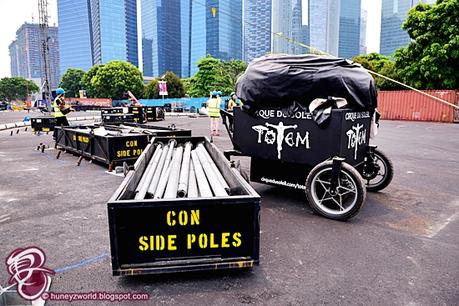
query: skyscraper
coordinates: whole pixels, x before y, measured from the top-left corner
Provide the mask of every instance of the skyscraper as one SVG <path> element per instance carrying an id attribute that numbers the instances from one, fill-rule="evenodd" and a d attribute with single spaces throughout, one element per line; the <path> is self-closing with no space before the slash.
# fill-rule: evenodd
<path id="1" fill-rule="evenodd" d="M 27 79 L 33 79 L 40 83 L 44 83 L 44 70 L 41 65 L 41 46 L 40 29 L 38 24 L 33 24 L 25 23 L 16 31 L 16 40 L 10 44 L 9 49 L 11 64 L 11 75 L 23 77 Z M 49 27 L 48 37 L 49 51 L 50 73 L 49 80 L 51 89 L 56 88 L 59 82 L 59 55 L 57 27 Z"/>
<path id="2" fill-rule="evenodd" d="M 367 45 L 366 41 L 367 29 L 367 22 L 368 14 L 367 10 L 362 9 L 361 13 L 360 32 L 360 49 L 359 53 L 362 54 L 367 54 Z"/>
<path id="3" fill-rule="evenodd" d="M 188 43 L 187 39 L 181 40 L 182 30 L 182 25 L 184 25 L 183 33 L 188 37 L 189 28 L 185 26 L 188 22 L 189 18 L 189 14 L 182 16 L 181 11 L 182 6 L 189 11 L 189 6 L 190 0 L 183 1 L 177 0 L 142 0 L 142 36 L 143 58 L 143 72 L 145 76 L 161 76 L 167 71 L 172 71 L 179 76 L 182 75 L 182 50 L 185 51 Z M 186 44 L 182 48 L 182 43 Z"/>
<path id="4" fill-rule="evenodd" d="M 340 49 L 350 48 L 355 42 L 355 37 L 349 34 L 351 28 L 353 31 L 354 19 L 349 22 L 348 15 L 355 15 L 349 13 L 346 8 L 351 5 L 360 7 L 360 0 L 272 0 L 272 29 L 273 33 L 272 40 L 272 52 L 277 53 L 302 54 L 310 52 L 310 49 L 300 44 L 303 44 L 337 56 Z M 356 46 L 358 54 L 359 43 L 357 41 Z M 357 16 L 357 23 L 361 19 Z M 357 24 L 357 31 L 359 31 L 359 24 Z M 360 34 L 357 33 L 357 40 Z"/>
<path id="5" fill-rule="evenodd" d="M 190 73 L 184 72 L 181 75 L 188 76 L 193 76 L 198 70 L 196 63 L 201 58 L 209 54 L 214 57 L 223 60 L 242 59 L 242 1 L 222 0 L 207 0 L 205 1 L 191 1 L 190 36 L 191 45 L 189 50 L 190 66 Z"/>
<path id="6" fill-rule="evenodd" d="M 406 31 L 402 29 L 402 25 L 406 18 L 407 18 L 408 12 L 411 8 L 419 3 L 424 3 L 431 4 L 435 2 L 435 0 L 382 0 L 381 21 L 380 51 L 381 54 L 389 56 L 393 54 L 395 50 L 402 46 L 406 46 L 410 41 L 409 36 Z"/>
<path id="7" fill-rule="evenodd" d="M 89 0 L 58 0 L 57 5 L 58 9 L 59 35 L 60 63 L 60 74 L 63 75 L 68 68 L 78 68 L 87 71 L 93 65 L 92 52 L 92 30 L 90 20 L 90 9 Z"/>
<path id="8" fill-rule="evenodd" d="M 244 0 L 243 7 L 243 58 L 247 63 L 257 57 L 263 56 L 271 51 L 271 16 L 272 14 L 271 7 L 272 0 Z"/>
<path id="9" fill-rule="evenodd" d="M 99 64 L 108 62 L 114 60 L 124 60 L 138 66 L 137 20 L 137 9 L 136 0 L 90 0 L 90 9 L 92 33 L 93 59 L 93 64 Z"/>
<path id="10" fill-rule="evenodd" d="M 339 31 L 339 39 L 338 56 L 345 58 L 351 58 L 360 54 L 360 32 L 361 10 L 361 0 L 341 0 L 340 12 Z"/>
<path id="11" fill-rule="evenodd" d="M 242 59 L 242 1 L 220 0 L 202 0 L 198 1 L 186 0 L 141 0 L 142 20 L 142 43 L 144 76 L 160 76 L 167 71 L 172 71 L 182 77 L 188 77 L 193 75 L 198 71 L 197 61 L 209 54 L 221 60 Z"/>

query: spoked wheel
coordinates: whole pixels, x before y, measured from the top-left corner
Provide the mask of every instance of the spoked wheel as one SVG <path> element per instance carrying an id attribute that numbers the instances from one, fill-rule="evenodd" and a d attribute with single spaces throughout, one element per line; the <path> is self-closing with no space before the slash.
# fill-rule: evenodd
<path id="1" fill-rule="evenodd" d="M 367 191 L 374 192 L 379 191 L 385 188 L 389 185 L 393 178 L 393 165 L 389 158 L 379 149 L 376 148 L 369 152 L 366 160 L 363 166 L 362 176 L 366 184 Z"/>
<path id="2" fill-rule="evenodd" d="M 332 161 L 327 161 L 319 164 L 311 170 L 306 181 L 306 195 L 312 209 L 317 213 L 325 217 L 336 220 L 346 220 L 355 216 L 359 211 L 363 205 L 366 197 L 366 192 L 361 175 L 353 167 L 346 163 L 342 162 L 336 189 L 332 189 L 331 182 L 333 163 Z"/>

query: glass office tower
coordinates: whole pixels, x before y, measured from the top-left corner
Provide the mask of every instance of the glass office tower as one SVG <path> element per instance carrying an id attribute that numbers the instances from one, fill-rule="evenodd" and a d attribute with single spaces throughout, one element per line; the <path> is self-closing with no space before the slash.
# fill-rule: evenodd
<path id="1" fill-rule="evenodd" d="M 419 3 L 433 4 L 436 0 L 382 0 L 381 23 L 380 49 L 380 53 L 384 55 L 391 56 L 394 52 L 394 51 L 400 47 L 406 46 L 411 41 L 406 31 L 402 29 L 402 25 L 406 18 L 410 9 Z"/>
<path id="2" fill-rule="evenodd" d="M 57 0 L 59 30 L 58 31 L 60 55 L 60 74 L 63 75 L 68 68 L 79 68 L 86 71 L 93 65 L 92 54 L 92 45 L 91 32 L 90 11 L 89 0 Z"/>
<path id="3" fill-rule="evenodd" d="M 360 38 L 361 16 L 361 0 L 341 0 L 340 14 L 339 25 L 339 44 L 338 55 L 339 57 L 351 59 L 351 58 L 360 54 Z"/>
<path id="4" fill-rule="evenodd" d="M 137 9 L 136 0 L 91 0 L 90 8 L 91 16 L 93 47 L 93 63 L 98 64 L 105 63 L 114 60 L 123 60 L 128 61 L 137 66 L 138 66 L 137 22 Z"/>
<path id="5" fill-rule="evenodd" d="M 271 30 L 272 0 L 244 0 L 243 7 L 243 57 L 246 62 L 250 62 L 255 58 L 268 54 L 271 50 Z"/>

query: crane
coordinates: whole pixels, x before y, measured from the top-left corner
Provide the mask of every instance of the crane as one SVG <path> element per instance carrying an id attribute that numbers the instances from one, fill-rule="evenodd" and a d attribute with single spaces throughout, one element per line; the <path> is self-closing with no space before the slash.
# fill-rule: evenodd
<path id="1" fill-rule="evenodd" d="M 48 0 L 38 0 L 39 19 L 41 56 L 41 67 L 43 75 L 42 74 L 43 79 L 42 80 L 44 84 L 42 91 L 43 98 L 50 108 L 51 103 L 50 96 L 50 85 L 49 81 L 50 77 L 49 54 L 49 50 L 48 21 Z"/>

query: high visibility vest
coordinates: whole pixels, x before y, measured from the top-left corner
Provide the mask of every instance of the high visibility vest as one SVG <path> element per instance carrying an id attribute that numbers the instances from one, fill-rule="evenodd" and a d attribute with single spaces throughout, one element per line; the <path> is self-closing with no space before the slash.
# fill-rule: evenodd
<path id="1" fill-rule="evenodd" d="M 54 117 L 58 118 L 59 117 L 63 117 L 65 116 L 61 111 L 57 103 L 58 99 L 59 101 L 63 101 L 59 98 L 56 98 L 54 101 L 52 107 L 53 105 L 54 114 L 53 112 Z"/>
<path id="2" fill-rule="evenodd" d="M 208 102 L 208 115 L 211 117 L 220 117 L 220 103 L 219 99 L 215 98 L 211 98 Z"/>
<path id="3" fill-rule="evenodd" d="M 234 106 L 236 106 L 236 102 L 232 99 L 231 98 L 228 102 L 228 107 L 227 105 L 228 111 L 233 111 Z"/>

